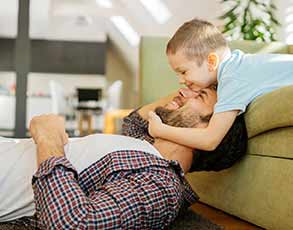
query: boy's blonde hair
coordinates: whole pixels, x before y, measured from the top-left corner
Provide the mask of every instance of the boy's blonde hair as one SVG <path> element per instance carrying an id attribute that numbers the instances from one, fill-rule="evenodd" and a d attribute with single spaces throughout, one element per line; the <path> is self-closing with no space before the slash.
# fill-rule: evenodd
<path id="1" fill-rule="evenodd" d="M 177 30 L 173 36 L 169 41 L 167 45 L 166 52 L 168 54 L 175 54 L 178 50 L 182 49 L 185 56 L 189 59 L 196 59 L 199 66 L 206 60 L 208 56 L 211 52 L 215 51 L 220 48 L 228 47 L 227 42 L 222 33 L 218 30 L 216 26 L 215 26 L 209 22 L 195 18 L 193 20 L 186 22 Z"/>

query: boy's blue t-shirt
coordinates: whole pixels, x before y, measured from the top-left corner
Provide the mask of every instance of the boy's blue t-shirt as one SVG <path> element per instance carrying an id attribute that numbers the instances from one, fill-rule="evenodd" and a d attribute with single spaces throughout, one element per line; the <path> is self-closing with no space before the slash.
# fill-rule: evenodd
<path id="1" fill-rule="evenodd" d="M 234 50 L 229 58 L 225 60 L 219 65 L 218 74 L 218 87 L 217 92 L 218 96 L 218 100 L 214 108 L 214 112 L 217 113 L 234 110 L 240 110 L 240 114 L 245 112 L 247 106 L 257 97 L 264 94 L 284 86 L 293 85 L 293 55 L 285 54 L 246 54 L 239 50 Z"/>

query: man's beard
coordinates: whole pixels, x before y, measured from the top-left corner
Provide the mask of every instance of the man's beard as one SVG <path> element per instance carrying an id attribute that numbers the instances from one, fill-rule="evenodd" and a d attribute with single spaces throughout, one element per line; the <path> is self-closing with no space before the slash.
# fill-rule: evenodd
<path id="1" fill-rule="evenodd" d="M 197 125 L 201 122 L 201 118 L 199 114 L 196 114 L 196 112 L 192 112 L 191 110 L 184 106 L 176 110 L 170 110 L 160 106 L 155 109 L 156 114 L 161 118 L 162 122 L 168 125 L 178 127 L 188 128 L 197 127 Z"/>

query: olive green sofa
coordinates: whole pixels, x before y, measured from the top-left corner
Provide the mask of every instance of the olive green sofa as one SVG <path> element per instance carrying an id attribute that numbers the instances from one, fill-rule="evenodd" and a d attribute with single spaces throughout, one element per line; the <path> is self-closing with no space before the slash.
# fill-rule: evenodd
<path id="1" fill-rule="evenodd" d="M 196 172 L 188 174 L 187 177 L 195 191 L 199 194 L 201 201 L 219 209 L 267 229 L 284 230 L 293 230 L 293 86 L 289 86 L 259 97 L 248 107 L 245 117 L 249 140 L 247 154 L 244 159 L 229 169 L 218 172 Z M 142 37 L 140 48 L 140 104 L 146 104 L 168 94 L 179 87 L 175 75 L 168 66 L 165 54 L 165 48 L 168 38 L 160 37 Z M 293 53 L 293 47 L 280 43 L 271 43 L 267 44 L 244 41 L 237 41 L 230 43 L 231 49 L 238 48 L 249 53 Z"/>

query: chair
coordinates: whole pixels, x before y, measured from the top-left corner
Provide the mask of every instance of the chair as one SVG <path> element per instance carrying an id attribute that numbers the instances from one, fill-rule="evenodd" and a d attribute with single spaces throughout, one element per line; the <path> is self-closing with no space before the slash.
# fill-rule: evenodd
<path id="1" fill-rule="evenodd" d="M 117 119 L 121 119 L 130 114 L 133 110 L 129 109 L 120 109 L 116 110 L 111 110 L 105 113 L 104 118 L 104 128 L 103 133 L 108 134 L 112 134 L 117 133 L 117 129 L 116 124 Z"/>
<path id="2" fill-rule="evenodd" d="M 123 117 L 128 115 L 131 110 L 129 110 L 121 109 L 121 99 L 123 83 L 121 80 L 118 80 L 114 82 L 108 87 L 107 94 L 107 100 L 106 105 L 104 109 L 104 115 L 103 113 L 104 122 L 103 133 L 109 133 L 107 134 L 113 133 L 117 133 L 117 124 L 115 123 L 119 122 L 119 119 L 123 118 Z"/>
<path id="3" fill-rule="evenodd" d="M 78 110 L 79 114 L 79 131 L 81 136 L 85 135 L 86 134 L 90 134 L 93 132 L 92 123 L 93 118 L 93 114 L 98 115 L 102 114 L 102 108 L 99 102 L 101 101 L 102 95 L 102 89 L 100 88 L 79 88 L 77 89 L 78 97 L 78 105 L 76 109 Z M 87 129 L 84 129 L 84 123 L 88 124 L 87 125 Z"/>
<path id="4" fill-rule="evenodd" d="M 61 84 L 53 80 L 52 79 L 49 83 L 50 93 L 52 100 L 52 113 L 65 116 L 67 113 L 67 108 L 68 110 L 66 98 L 64 92 L 64 90 Z"/>
<path id="5" fill-rule="evenodd" d="M 66 129 L 70 136 L 74 136 L 74 132 L 76 128 L 75 121 L 75 117 L 73 107 L 74 106 L 70 103 L 70 99 L 68 102 L 64 93 L 64 89 L 62 85 L 56 81 L 52 79 L 49 83 L 50 92 L 51 100 L 51 113 L 52 113 L 63 116 L 64 117 L 66 122 L 65 123 Z"/>
<path id="6" fill-rule="evenodd" d="M 120 109 L 121 105 L 121 98 L 123 83 L 121 80 L 116 80 L 118 81 L 113 82 L 109 87 L 107 91 L 107 102 L 106 111 L 118 109 Z"/>

